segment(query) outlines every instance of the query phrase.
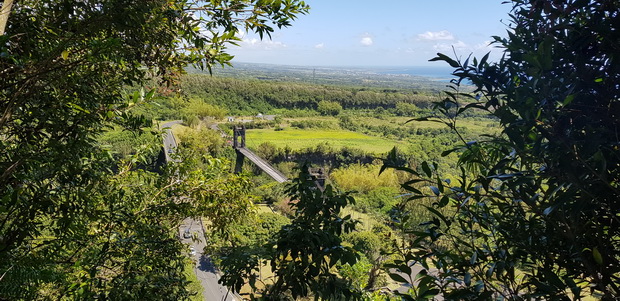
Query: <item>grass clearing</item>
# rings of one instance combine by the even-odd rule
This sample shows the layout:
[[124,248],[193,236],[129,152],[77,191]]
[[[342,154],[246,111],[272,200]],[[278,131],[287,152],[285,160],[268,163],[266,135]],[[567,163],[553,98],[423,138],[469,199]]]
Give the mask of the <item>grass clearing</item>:
[[[412,117],[393,116],[391,117],[382,118],[368,117],[356,117],[355,120],[363,124],[369,124],[377,126],[386,125],[396,127],[411,127],[425,129],[436,129],[449,128],[444,124],[439,122],[429,121],[410,121]],[[461,118],[457,120],[457,127],[463,127],[475,132],[483,133],[487,132],[492,128],[497,128],[498,122],[488,119]]]
[[196,294],[190,297],[190,300],[195,301],[201,301],[205,300],[203,293],[203,289],[198,279],[194,270],[195,268],[195,263],[191,260],[188,259],[185,264],[184,274],[189,282],[187,288],[191,292]]
[[345,146],[362,150],[373,153],[385,153],[392,149],[395,145],[406,145],[403,142],[372,136],[345,130],[307,130],[292,128],[289,127],[281,131],[276,131],[272,129],[255,129],[247,130],[246,135],[247,138],[246,143],[249,148],[256,148],[261,144],[267,142],[272,143],[278,147],[283,147],[288,146],[294,150],[302,149],[322,143],[327,143],[333,147],[337,148],[341,148]]

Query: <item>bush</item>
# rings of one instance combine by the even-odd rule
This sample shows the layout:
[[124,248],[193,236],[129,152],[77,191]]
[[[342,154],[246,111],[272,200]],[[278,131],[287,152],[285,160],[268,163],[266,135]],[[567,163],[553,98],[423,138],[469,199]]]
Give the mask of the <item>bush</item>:
[[421,110],[416,106],[412,104],[403,102],[396,103],[395,110],[396,115],[400,116],[415,117],[417,112]]
[[323,115],[329,115],[334,116],[338,115],[342,111],[342,107],[339,103],[331,101],[327,101],[323,100],[318,103],[317,107],[317,111]]
[[210,129],[204,128],[197,130],[187,128],[179,133],[177,138],[178,138],[180,147],[196,150],[203,153],[207,153],[212,156],[217,157],[221,155],[226,147],[226,143],[219,133]]
[[[145,131],[137,135],[135,132],[124,130],[118,127],[113,130],[105,132],[100,136],[98,140],[102,146],[108,149],[118,158],[126,158],[131,155],[135,154],[138,149],[144,145],[147,145],[155,139],[160,139],[157,134],[151,132]],[[156,158],[157,154],[153,154],[153,160]]]
[[201,100],[197,99],[191,99],[181,110],[184,116],[194,116],[200,119],[203,119],[207,117],[213,117],[216,119],[221,119],[225,116],[226,112],[225,110],[215,105],[210,104],[206,103]]
[[273,161],[273,160],[278,154],[280,150],[281,149],[278,149],[276,145],[270,142],[264,142],[259,145],[256,149],[256,154],[267,161]]
[[356,203],[354,206],[355,209],[361,212],[368,213],[374,213],[378,212],[386,214],[398,203],[400,202],[400,199],[396,197],[401,194],[398,188],[392,187],[380,187],[372,190],[365,194],[359,195],[356,199]]
[[[618,61],[619,4],[617,0],[581,1],[513,0],[507,38],[495,37],[495,42],[505,49],[505,55],[497,62],[487,62],[488,57],[459,60],[440,54],[432,60],[445,62],[455,68],[450,93],[435,106],[445,124],[458,133],[456,121],[474,111],[482,111],[496,117],[501,123],[501,133],[472,142],[449,143],[448,152],[459,150],[459,181],[446,182],[434,164],[423,163],[421,172],[411,171],[419,182],[428,185],[422,189],[410,187],[416,204],[421,199],[436,200],[427,212],[433,216],[405,249],[401,271],[409,271],[408,262],[417,261],[429,268],[425,263],[432,261],[438,272],[422,273],[418,280],[420,284],[412,293],[432,292],[447,299],[490,300],[580,300],[593,297],[603,300],[617,300],[620,295],[620,230],[618,224],[620,213],[620,160],[619,152],[620,104],[620,65]],[[463,83],[474,84],[474,95],[460,93]],[[404,218],[399,225],[411,232]],[[450,214],[439,212],[451,208]],[[445,244],[438,248],[441,239]]]

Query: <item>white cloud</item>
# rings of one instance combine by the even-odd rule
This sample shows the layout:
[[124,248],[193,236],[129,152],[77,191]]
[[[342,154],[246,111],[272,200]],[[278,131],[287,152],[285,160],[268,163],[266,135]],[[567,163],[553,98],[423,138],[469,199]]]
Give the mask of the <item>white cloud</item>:
[[448,31],[446,30],[441,30],[443,31],[434,32],[428,31],[424,33],[420,34],[418,34],[418,38],[422,40],[434,41],[441,40],[453,40],[455,39],[453,35]]
[[363,37],[360,41],[360,43],[364,46],[369,46],[373,45],[373,41],[371,37],[367,36],[365,37]]
[[247,32],[243,30],[238,30],[237,33],[237,37],[242,38],[240,39],[244,39],[247,35]]
[[371,34],[367,32],[363,33],[365,34],[362,34],[360,39],[359,42],[362,46],[367,46],[365,47],[372,46],[374,43],[373,38]]
[[459,40],[455,43],[439,43],[434,45],[433,47],[436,51],[443,52],[451,51],[454,47],[455,50],[464,50],[469,48],[469,46],[465,43],[464,42]]
[[314,47],[314,48],[319,49],[325,48],[323,47],[325,46],[324,43],[318,43],[320,44],[316,44]]
[[269,50],[285,48],[288,46],[282,42],[278,41],[274,41],[270,39],[266,39],[262,40],[256,35],[242,30],[237,31],[237,37],[242,40],[238,43],[241,48],[252,49]]
[[278,41],[268,40],[263,40],[256,38],[243,38],[240,44],[241,47],[244,48],[260,49],[267,50],[278,49],[288,47],[283,43]]

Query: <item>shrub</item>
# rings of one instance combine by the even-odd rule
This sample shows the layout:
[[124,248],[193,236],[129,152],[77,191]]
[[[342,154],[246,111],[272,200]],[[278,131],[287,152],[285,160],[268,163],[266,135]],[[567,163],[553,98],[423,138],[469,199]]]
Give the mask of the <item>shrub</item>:
[[338,115],[342,111],[342,107],[339,103],[331,101],[327,101],[323,100],[318,103],[317,107],[317,111],[323,115],[329,115],[334,116]]
[[380,187],[370,191],[366,194],[361,195],[356,198],[356,203],[353,207],[357,210],[365,213],[372,212],[376,212],[387,213],[401,200],[396,197],[401,193],[398,188],[392,187]]

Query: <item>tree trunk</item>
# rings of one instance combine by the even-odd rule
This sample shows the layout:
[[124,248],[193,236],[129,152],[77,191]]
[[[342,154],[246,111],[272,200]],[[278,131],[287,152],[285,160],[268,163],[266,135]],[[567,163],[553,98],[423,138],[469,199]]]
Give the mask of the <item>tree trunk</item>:
[[4,0],[2,7],[0,10],[0,35],[4,35],[6,26],[7,24],[9,15],[13,4],[13,0]]

